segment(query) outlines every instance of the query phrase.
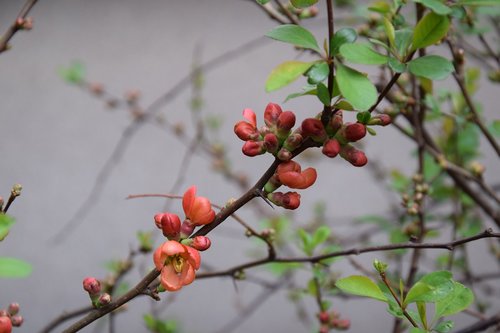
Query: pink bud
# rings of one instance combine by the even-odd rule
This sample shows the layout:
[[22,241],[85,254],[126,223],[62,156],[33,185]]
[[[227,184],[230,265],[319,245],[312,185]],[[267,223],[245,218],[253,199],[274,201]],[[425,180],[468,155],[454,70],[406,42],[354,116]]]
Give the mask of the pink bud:
[[259,133],[254,125],[249,123],[245,121],[239,121],[239,122],[235,124],[234,129],[235,134],[242,140],[244,141],[251,140],[257,140],[259,136]]
[[392,121],[391,117],[387,114],[381,114],[373,117],[369,120],[368,125],[375,125],[384,126],[389,125]]
[[277,150],[279,146],[278,138],[277,138],[275,134],[271,133],[268,134],[264,136],[264,144],[267,151],[271,153],[275,153]]
[[19,311],[20,307],[18,303],[11,303],[8,307],[7,311],[11,316],[16,315]]
[[294,131],[291,135],[289,135],[285,141],[284,145],[283,145],[288,151],[292,151],[299,147],[303,141],[303,137],[301,133],[298,133],[298,131]]
[[186,220],[182,223],[180,231],[180,235],[182,238],[186,238],[190,236],[194,230],[196,226],[189,221],[190,220]]
[[168,213],[164,213],[162,216],[161,221],[161,228],[164,236],[168,238],[168,239],[172,239],[176,240],[179,236],[181,227],[181,223],[179,217],[175,214]]
[[282,111],[281,107],[277,104],[273,103],[269,103],[266,107],[264,114],[264,120],[266,125],[270,127],[274,127],[275,126]]
[[9,317],[9,314],[6,310],[2,309],[0,311],[0,317]]
[[289,150],[285,148],[281,148],[277,155],[276,155],[279,160],[284,161],[288,161],[292,158],[292,154]]
[[284,194],[280,192],[274,192],[269,194],[268,194],[267,198],[272,202],[278,206],[280,206],[286,209],[294,210],[295,209],[299,207],[300,203],[300,199],[301,195],[296,192],[288,192]]
[[324,324],[328,323],[330,319],[330,316],[328,312],[327,311],[323,311],[318,314],[318,318],[321,323]]
[[11,333],[12,331],[12,326],[11,319],[8,317],[0,317],[0,333]]
[[24,320],[22,316],[20,315],[16,315],[11,317],[12,326],[16,327],[20,327],[22,324]]
[[290,111],[285,111],[279,115],[277,122],[277,126],[278,130],[283,131],[289,131],[295,124],[296,118],[294,113]]
[[211,242],[209,238],[204,236],[197,236],[193,238],[193,242],[190,246],[199,251],[204,251],[208,249],[211,245]]
[[263,154],[266,151],[264,147],[264,142],[260,141],[259,142],[253,141],[246,141],[242,148],[242,152],[246,155],[251,157]]
[[154,218],[155,224],[157,227],[157,228],[161,229],[162,227],[161,222],[162,216],[163,218],[164,213],[159,213],[155,214]]
[[350,145],[346,145],[341,148],[340,153],[341,157],[350,162],[353,166],[360,167],[364,166],[367,162],[367,158],[363,151],[357,150],[357,149]]
[[356,122],[358,123],[351,123],[346,124],[344,131],[344,135],[348,142],[355,142],[363,138],[366,134],[366,126],[363,124]]
[[86,277],[83,281],[83,287],[91,296],[94,295],[99,294],[101,290],[101,286],[99,281],[93,277]]
[[322,123],[319,119],[312,118],[308,118],[303,121],[301,126],[302,132],[303,137],[311,137],[314,141],[319,142],[323,142],[327,137],[327,136],[326,132]]
[[337,156],[339,152],[341,147],[339,142],[335,139],[330,139],[326,141],[325,142],[322,149],[322,153],[327,156],[331,158],[333,158]]
[[110,303],[111,303],[111,297],[108,293],[104,293],[100,295],[98,300],[98,304],[102,306],[106,305]]

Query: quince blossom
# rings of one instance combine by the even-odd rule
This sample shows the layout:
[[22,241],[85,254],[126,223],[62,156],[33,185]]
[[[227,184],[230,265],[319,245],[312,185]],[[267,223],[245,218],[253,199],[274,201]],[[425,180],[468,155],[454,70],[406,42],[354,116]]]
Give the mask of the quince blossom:
[[211,206],[209,199],[202,197],[196,197],[196,186],[192,186],[185,192],[183,198],[182,203],[186,218],[191,224],[196,226],[209,224],[213,221],[215,217],[215,213]]

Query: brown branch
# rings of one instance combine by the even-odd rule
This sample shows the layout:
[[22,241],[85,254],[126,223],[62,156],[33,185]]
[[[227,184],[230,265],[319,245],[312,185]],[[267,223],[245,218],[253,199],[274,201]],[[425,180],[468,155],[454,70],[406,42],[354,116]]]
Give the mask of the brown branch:
[[22,29],[18,22],[18,19],[25,19],[30,11],[38,0],[28,0],[26,2],[16,18],[16,19],[4,34],[0,38],[0,54],[8,49],[8,43],[15,33]]
[[498,327],[500,324],[500,313],[497,313],[497,314],[485,320],[481,320],[475,323],[468,327],[467,327],[455,332],[456,333],[471,333],[482,332],[489,328],[490,327],[497,325]]
[[82,315],[94,310],[95,309],[91,306],[88,306],[74,310],[65,312],[56,318],[55,318],[44,327],[39,333],[48,333],[50,332],[60,325],[66,321]]

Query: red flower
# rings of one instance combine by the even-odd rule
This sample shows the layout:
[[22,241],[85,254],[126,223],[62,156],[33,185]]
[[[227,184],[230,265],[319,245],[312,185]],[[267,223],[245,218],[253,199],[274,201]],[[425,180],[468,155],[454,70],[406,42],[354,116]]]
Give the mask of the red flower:
[[196,197],[196,186],[191,186],[184,194],[182,203],[186,218],[191,221],[189,222],[194,225],[205,225],[210,223],[214,220],[215,216],[215,212],[211,207],[211,203],[207,198],[203,197]]
[[247,108],[243,112],[243,116],[249,121],[240,121],[234,125],[234,130],[235,134],[243,141],[252,140],[257,140],[259,136],[259,133],[257,129],[256,115],[252,110]]
[[313,185],[316,180],[317,176],[316,170],[313,168],[308,168],[301,172],[301,166],[296,162],[292,161],[288,161],[280,164],[277,169],[276,173],[279,181],[283,184],[291,188],[301,189],[305,189]]
[[161,272],[160,279],[161,286],[169,291],[176,291],[189,284],[195,279],[195,271],[199,269],[201,260],[198,251],[188,246],[186,246],[176,241],[167,241],[155,250],[153,259],[157,270]]

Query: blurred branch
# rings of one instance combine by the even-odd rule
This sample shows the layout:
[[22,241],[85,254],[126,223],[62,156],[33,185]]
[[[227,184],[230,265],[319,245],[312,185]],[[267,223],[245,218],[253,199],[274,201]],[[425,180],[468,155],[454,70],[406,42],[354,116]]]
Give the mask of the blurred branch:
[[[23,24],[19,24],[25,20],[26,18],[30,10],[31,10],[38,0],[27,0],[23,7],[17,16],[16,19],[4,34],[0,38],[0,54],[8,49],[8,43],[18,30],[23,30],[22,25]],[[20,21],[21,18],[21,22]]]

